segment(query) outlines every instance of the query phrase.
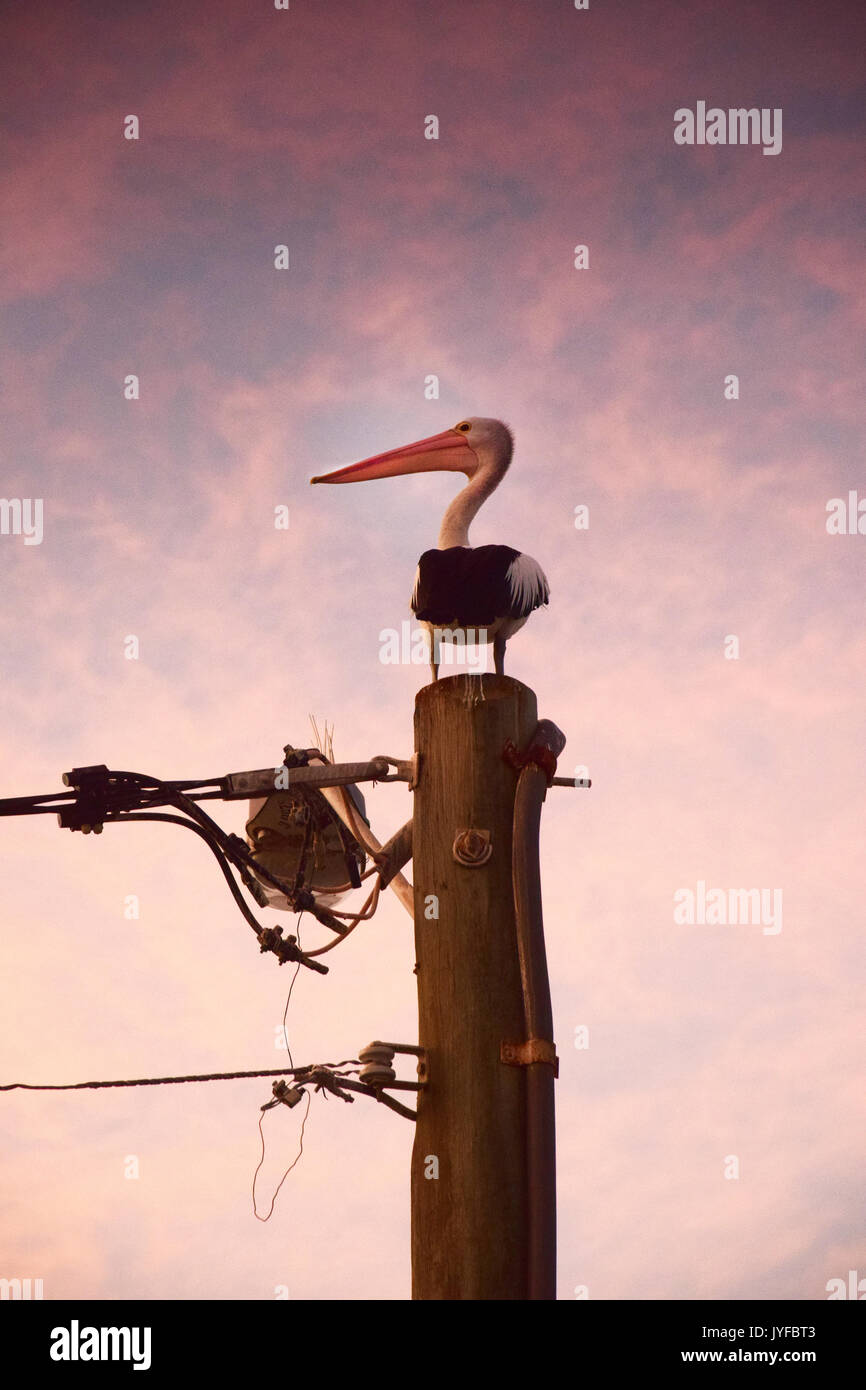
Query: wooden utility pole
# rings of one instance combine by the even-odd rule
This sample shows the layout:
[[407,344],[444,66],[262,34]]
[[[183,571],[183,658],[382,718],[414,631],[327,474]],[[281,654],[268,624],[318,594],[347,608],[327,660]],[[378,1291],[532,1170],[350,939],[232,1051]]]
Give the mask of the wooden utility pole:
[[[555,1297],[552,1064],[545,1064],[550,1077],[549,1100],[527,1105],[527,1066],[503,1061],[503,1048],[527,1042],[526,951],[518,951],[512,866],[514,807],[519,774],[502,756],[509,740],[519,751],[527,747],[537,727],[536,697],[530,689],[510,677],[460,675],[424,687],[416,697],[415,730],[419,769],[414,801],[413,865],[420,1043],[427,1055],[426,1085],[419,1098],[412,1171],[412,1229],[413,1299],[492,1300]],[[528,1109],[542,1132],[534,1151],[527,1137]],[[530,1188],[532,1162],[544,1177]],[[548,986],[541,952],[542,993]]]

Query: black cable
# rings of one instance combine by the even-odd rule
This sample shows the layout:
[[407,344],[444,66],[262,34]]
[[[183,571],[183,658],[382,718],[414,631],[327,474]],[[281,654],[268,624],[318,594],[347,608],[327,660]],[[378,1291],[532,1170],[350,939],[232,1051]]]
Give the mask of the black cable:
[[[273,887],[291,900],[291,890],[288,884],[270,873],[255,861],[251,853],[238,839],[227,832],[186,794],[184,787],[189,787],[190,783],[168,783],[144,774],[120,772],[111,774],[153,788],[146,805],[151,806],[165,804],[173,805],[191,819],[178,821],[175,817],[176,823],[187,824],[193,823],[210,837],[207,842],[215,849],[214,841],[219,847],[219,851],[237,867],[243,867],[263,878]],[[248,921],[254,922],[253,918],[245,912]],[[124,818],[131,818],[131,813],[124,813]],[[259,924],[255,923],[256,931],[260,930]],[[234,890],[236,885],[230,880]]]
[[328,968],[306,956],[294,943],[294,938],[290,937],[287,941],[282,938],[282,930],[263,927],[251,913],[227,864],[228,854],[219,844],[208,828],[201,827],[191,820],[163,812],[125,812],[104,817],[103,824],[121,824],[127,821],[161,821],[184,826],[196,832],[208,845],[215,856],[235,900],[245,919],[255,932],[263,951],[272,950],[277,954],[281,964],[288,959],[304,965],[315,973],[328,974]]
[[[226,861],[239,871],[250,892],[254,878],[269,885],[284,897],[295,911],[306,909],[330,930],[341,936],[347,934],[344,924],[325,908],[316,903],[312,890],[299,889],[297,880],[302,874],[308,846],[306,840],[300,868],[294,886],[276,876],[256,861],[250,849],[235,835],[227,832],[198,806],[191,792],[205,784],[216,790],[198,793],[204,799],[222,799],[226,790],[226,779],[216,779],[204,784],[189,780],[167,783],[147,774],[98,767],[74,770],[64,776],[79,783],[67,792],[45,796],[0,799],[0,815],[57,813],[61,824],[79,830],[122,820],[159,819],[195,828],[215,854],[236,902],[249,925],[259,934],[264,930],[252,915],[227,867]],[[167,804],[183,812],[186,820],[167,813],[157,816],[153,808]]]
[[0,1085],[0,1092],[22,1089],[41,1091],[118,1088],[204,1082],[219,1080],[242,1079],[290,1075],[302,1078],[306,1074],[319,1068],[337,1073],[339,1069],[347,1066],[360,1067],[360,1062],[355,1058],[343,1060],[335,1064],[329,1063],[261,1070],[151,1078],[40,1085],[27,1083],[10,1083]]
[[263,929],[250,911],[232,874],[221,849],[213,840],[206,830],[192,821],[171,813],[155,812],[127,812],[105,817],[105,823],[120,824],[131,821],[161,821],[185,826],[199,835],[212,851],[228,884],[238,906],[249,924],[257,934]]
[[59,803],[65,803],[76,799],[78,793],[73,791],[65,793],[58,793],[35,796],[0,799],[0,816],[6,816],[56,812],[58,808],[57,805],[43,805],[39,803],[48,801]]
[[238,869],[242,866],[275,889],[289,901],[295,911],[299,904],[330,930],[341,936],[346,934],[345,925],[324,908],[319,906],[310,890],[303,890],[303,898],[298,890],[286,880],[279,878],[256,861],[250,849],[234,835],[230,835],[188,797],[183,792],[172,792],[170,802],[208,830],[221,845],[223,853]]
[[[123,771],[109,771],[109,777],[113,783],[124,783],[135,788],[152,804],[151,798],[155,792],[169,800],[175,789],[191,799],[225,799],[226,779],[218,777],[206,779],[187,779],[174,782],[166,782],[148,775]],[[67,791],[45,794],[16,797],[0,798],[0,816],[24,815],[56,812],[62,806],[77,800],[81,794],[82,788],[72,788]],[[125,789],[120,784],[106,787],[107,798]],[[214,788],[210,790],[196,791],[199,788]]]

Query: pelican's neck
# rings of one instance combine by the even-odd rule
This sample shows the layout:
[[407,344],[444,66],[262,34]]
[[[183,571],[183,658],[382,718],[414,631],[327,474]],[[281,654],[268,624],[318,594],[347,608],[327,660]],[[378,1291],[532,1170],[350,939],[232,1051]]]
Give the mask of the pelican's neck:
[[469,547],[469,526],[487,498],[498,484],[499,478],[494,471],[482,468],[467,484],[451,502],[443,517],[436,546],[441,550],[453,547]]

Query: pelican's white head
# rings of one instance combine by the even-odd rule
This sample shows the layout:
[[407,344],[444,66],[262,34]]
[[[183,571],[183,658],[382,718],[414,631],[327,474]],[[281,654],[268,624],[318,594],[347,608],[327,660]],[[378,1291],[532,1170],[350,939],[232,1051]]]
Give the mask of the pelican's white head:
[[454,428],[455,433],[461,433],[477,459],[476,467],[467,475],[471,477],[480,471],[488,472],[499,482],[511,463],[514,443],[513,435],[505,423],[497,419],[482,417],[465,417]]

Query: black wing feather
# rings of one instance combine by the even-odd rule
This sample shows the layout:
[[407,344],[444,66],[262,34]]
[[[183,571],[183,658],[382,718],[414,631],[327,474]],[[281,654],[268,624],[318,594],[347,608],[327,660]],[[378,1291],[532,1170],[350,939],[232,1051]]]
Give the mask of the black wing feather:
[[[516,604],[507,577],[509,569],[521,553],[511,547],[500,545],[486,545],[475,548],[459,547],[427,551],[420,558],[412,611],[419,620],[443,625],[455,622],[465,626],[485,627],[504,616],[523,617],[539,604]],[[545,594],[539,596],[539,602],[547,602]]]

